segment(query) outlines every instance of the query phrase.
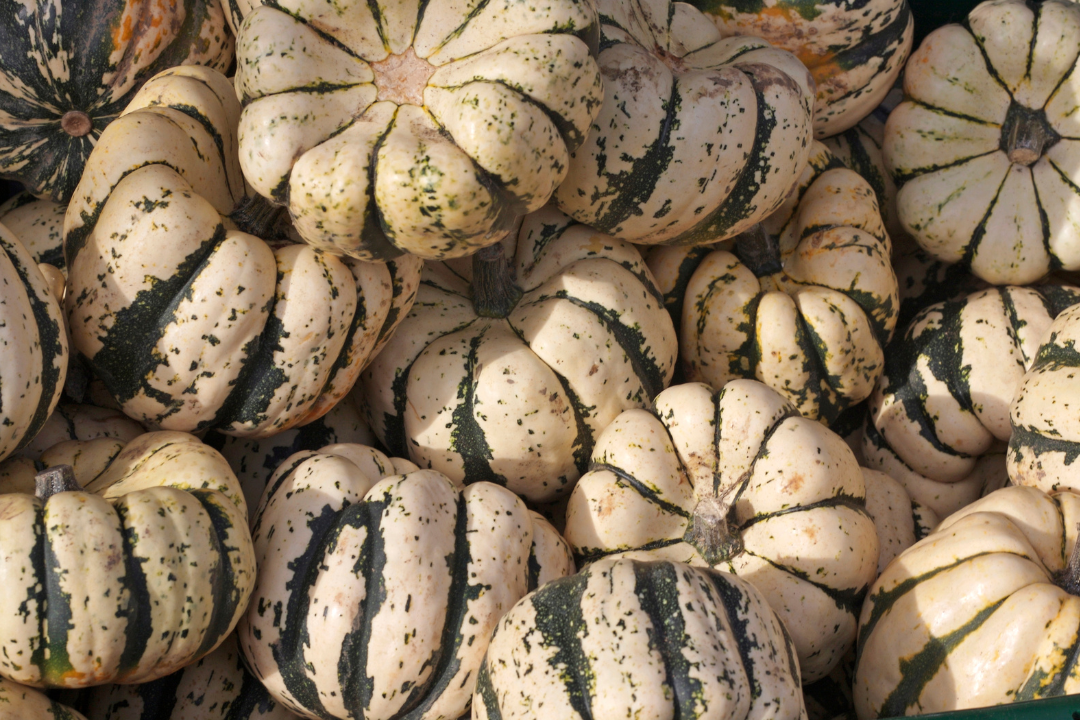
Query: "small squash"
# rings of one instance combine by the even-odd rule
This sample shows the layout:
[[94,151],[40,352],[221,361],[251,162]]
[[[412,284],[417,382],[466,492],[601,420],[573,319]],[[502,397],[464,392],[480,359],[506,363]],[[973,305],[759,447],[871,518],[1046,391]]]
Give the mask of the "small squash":
[[833,136],[859,123],[885,98],[904,66],[912,46],[914,23],[908,0],[867,0],[856,5],[838,3],[827,0],[766,0],[751,3],[738,0],[692,0],[693,4],[711,17],[724,35],[753,35],[797,55],[810,71],[816,84],[816,98],[814,106],[814,133],[818,139]]
[[883,226],[874,190],[856,172],[845,168],[823,145],[815,142],[809,165],[780,209],[751,232],[741,235],[732,246],[686,248],[668,247],[653,249],[647,257],[680,334],[680,355],[685,381],[702,381],[719,388],[734,378],[756,378],[783,395],[805,415],[831,425],[843,411],[867,398],[883,368],[883,346],[892,336],[898,305],[896,279],[890,263],[891,244]]
[[637,409],[625,411],[601,435],[594,450],[589,472],[580,479],[569,500],[564,535],[582,564],[624,552],[709,566],[739,575],[759,588],[792,635],[804,683],[824,677],[854,644],[857,612],[863,591],[875,577],[879,544],[873,520],[866,511],[864,479],[851,451],[844,441],[819,423],[800,416],[792,405],[764,384],[749,380],[734,380],[717,392],[699,382],[675,386],[657,396],[653,412]]
[[963,24],[944,25],[928,36],[912,56],[904,75],[905,100],[888,116],[884,144],[885,159],[899,186],[897,205],[901,223],[926,251],[944,262],[961,263],[979,277],[994,285],[1031,283],[1056,268],[1080,269],[1080,144],[1075,139],[1080,133],[1077,92],[1080,87],[1077,46],[1080,41],[1080,6],[1067,0],[1051,0],[1030,4],[1022,0],[997,0],[976,6]]
[[5,720],[87,720],[83,715],[71,708],[48,698],[44,693],[0,677],[0,719]]
[[16,235],[37,263],[46,263],[63,272],[66,267],[63,252],[63,223],[66,210],[66,205],[38,199],[29,192],[20,192],[0,206],[0,222]]
[[272,694],[288,708],[316,718],[457,718],[466,712],[493,625],[529,590],[574,571],[568,547],[553,529],[507,489],[483,481],[461,489],[443,475],[361,445],[338,445],[297,454],[278,467],[253,519],[253,533],[260,573],[248,611],[239,628],[239,640],[249,666]]
[[870,417],[877,431],[898,458],[918,474],[941,483],[957,482],[970,475],[979,457],[997,442],[1006,443],[1010,438],[1009,405],[1025,372],[1034,360],[1042,337],[1057,313],[1080,301],[1080,290],[1069,286],[1047,284],[1029,288],[1005,287],[984,290],[961,299],[935,304],[918,313],[887,354],[884,371],[870,400]]
[[1042,344],[1017,389],[1010,408],[1011,434],[1008,453],[1008,474],[1015,484],[1036,487],[1046,492],[1063,487],[1080,491],[1080,465],[1074,464],[1080,453],[1080,425],[1077,418],[1077,404],[1080,399],[1080,379],[1077,374],[1080,364],[1077,343],[1080,338],[1080,304],[1067,309],[1057,316],[1044,335]]
[[0,143],[0,175],[21,181],[36,196],[66,204],[80,180],[86,161],[105,128],[120,114],[144,82],[162,70],[178,65],[199,64],[225,71],[233,60],[233,41],[219,0],[173,0],[169,2],[146,2],[142,0],[54,0],[50,2],[8,2],[0,12]]
[[554,581],[519,601],[497,626],[481,667],[472,708],[475,720],[538,720],[575,717],[585,720],[615,718],[708,718],[712,720],[798,720],[806,716],[800,689],[799,669],[787,631],[754,585],[730,574],[665,561],[646,562],[624,558],[603,560],[570,577]]
[[58,403],[66,379],[69,354],[68,340],[58,299],[30,253],[13,232],[0,223],[0,461],[28,444],[39,431]]
[[41,457],[48,469],[37,476],[37,496],[17,492],[0,494],[0,574],[7,591],[0,595],[0,675],[36,687],[83,687],[116,682],[141,683],[165,676],[209,653],[224,640],[240,619],[255,581],[255,559],[247,522],[247,509],[239,484],[221,455],[185,433],[159,432],[145,434],[126,444],[111,438],[60,443]]
[[576,223],[550,206],[524,219],[515,241],[487,248],[468,262],[427,263],[415,307],[386,348],[362,375],[371,428],[389,451],[446,474],[456,482],[492,481],[534,502],[546,502],[568,492],[587,464],[595,438],[623,409],[644,406],[671,381],[677,345],[674,330],[652,276],[636,247]]
[[937,526],[939,519],[935,512],[912,498],[902,484],[884,472],[862,468],[862,472],[866,491],[866,510],[873,520],[879,540],[878,575],[899,554],[926,536]]
[[86,713],[89,720],[296,720],[297,716],[275,701],[244,665],[234,632],[215,651],[172,675],[145,684],[102,686],[89,691]]
[[604,80],[604,103],[582,146],[571,152],[567,177],[555,192],[557,206],[575,219],[621,239],[641,244],[697,245],[735,236],[775,210],[805,167],[810,148],[813,81],[795,56],[756,38],[723,38],[704,16],[687,3],[664,0],[599,0],[602,51],[598,60]]
[[258,194],[288,208],[299,234],[310,244],[363,260],[386,260],[408,252],[426,258],[458,258],[502,240],[522,216],[543,206],[566,174],[569,151],[581,143],[603,99],[599,70],[589,48],[596,42],[596,12],[586,0],[549,0],[541,4],[499,0],[481,3],[352,3],[330,6],[324,0],[299,0],[257,7],[247,14],[238,31],[236,88],[246,107],[240,122],[240,162],[245,176]]
[[1011,487],[997,491],[945,519],[934,532],[897,557],[874,583],[861,612],[854,693],[857,713],[861,720],[982,707],[1080,692],[1076,647],[1080,640],[1080,552],[1076,541],[1080,510],[1080,496],[1068,490],[1046,494],[1032,487]]
[[240,108],[229,80],[209,68],[187,67],[168,70],[147,83],[124,113],[102,134],[65,219],[65,249],[69,270],[66,305],[74,345],[127,414],[150,427],[186,431],[214,428],[231,435],[263,437],[315,420],[349,392],[361,370],[412,305],[421,262],[409,256],[385,265],[343,259],[285,240],[268,243],[261,237],[273,227],[276,212],[246,195],[237,155],[236,130]]

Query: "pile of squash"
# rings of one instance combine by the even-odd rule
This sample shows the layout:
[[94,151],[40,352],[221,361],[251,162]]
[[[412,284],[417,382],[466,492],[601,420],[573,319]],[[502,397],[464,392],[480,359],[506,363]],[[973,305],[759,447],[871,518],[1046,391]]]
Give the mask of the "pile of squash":
[[606,720],[648,718],[861,720],[977,708],[1080,693],[1080,4],[990,0],[928,35],[906,0],[761,0],[406,0],[54,0],[0,6],[0,176],[22,187],[0,204],[0,584],[0,720],[501,720]]

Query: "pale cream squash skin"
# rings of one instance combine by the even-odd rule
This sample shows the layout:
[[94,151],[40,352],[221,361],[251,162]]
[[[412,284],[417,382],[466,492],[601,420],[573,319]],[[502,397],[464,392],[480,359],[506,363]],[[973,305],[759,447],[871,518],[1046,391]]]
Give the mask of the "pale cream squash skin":
[[[945,25],[927,37],[909,61],[904,79],[905,100],[888,117],[884,144],[885,160],[900,185],[897,204],[900,222],[930,254],[947,262],[965,262],[974,274],[992,284],[1029,284],[1055,268],[1080,269],[1080,195],[1077,190],[1080,162],[1080,115],[1077,111],[1080,74],[1073,70],[1080,58],[1080,7],[1066,0],[1053,0],[1030,7],[1021,0],[983,3],[970,12],[966,25]],[[1014,144],[1012,127],[1033,127],[1039,142]]]
[[550,206],[527,217],[517,233],[516,246],[504,243],[513,273],[524,295],[504,318],[477,315],[471,265],[461,261],[427,264],[415,307],[386,348],[363,374],[362,383],[371,429],[391,451],[459,481],[492,480],[533,502],[547,502],[567,493],[585,467],[594,439],[624,409],[644,406],[671,381],[677,348],[674,330],[649,271],[636,247],[574,222]]
[[39,269],[31,254],[12,231],[0,223],[0,360],[0,459],[5,458],[31,441],[58,403],[67,375],[69,348],[62,311],[46,277]]
[[883,472],[862,468],[862,472],[866,491],[866,509],[874,522],[879,541],[878,575],[898,555],[919,540],[926,536],[937,526],[939,519],[935,512],[920,504],[910,496],[902,484]]
[[1048,328],[1033,362],[1017,388],[1010,409],[1011,437],[1009,442],[1008,461],[1009,476],[1015,484],[1035,487],[1047,492],[1059,489],[1080,490],[1080,467],[1075,462],[1080,449],[1080,423],[1077,416],[1077,401],[1080,390],[1077,368],[1080,364],[1080,357],[1077,353],[1077,342],[1080,337],[1080,306],[1074,306],[1062,312]]
[[206,68],[175,68],[149,81],[123,115],[103,133],[65,218],[66,252],[70,264],[67,303],[73,342],[127,414],[151,427],[192,432],[212,426],[227,434],[261,438],[320,418],[350,390],[363,367],[413,303],[421,262],[408,256],[390,264],[365,263],[282,242],[272,244],[238,229],[227,214],[249,207],[237,156],[235,131],[241,109],[226,78]]
[[296,720],[297,716],[272,699],[258,681],[245,669],[234,632],[215,651],[179,671],[180,678],[169,677],[144,685],[112,685],[95,688],[90,693],[87,712],[91,720]]
[[868,397],[883,368],[883,345],[892,336],[898,307],[897,282],[890,263],[891,247],[873,190],[860,175],[843,167],[824,146],[815,142],[813,154],[791,195],[760,227],[778,243],[780,268],[752,269],[735,255],[736,248],[655,248],[647,258],[680,331],[680,354],[686,379],[721,387],[733,378],[757,378],[785,396],[803,415],[832,424],[840,413]]
[[[221,455],[186,433],[156,432],[142,435],[126,445],[112,438],[63,442],[41,457],[45,465],[71,464],[84,491],[58,492],[45,502],[27,493],[0,494],[0,581],[9,591],[0,596],[0,635],[3,639],[0,674],[27,685],[81,687],[113,682],[146,682],[171,673],[214,649],[239,621],[255,581],[255,558],[247,525],[247,509],[239,484]],[[45,552],[49,563],[38,565],[37,552]]]
[[294,455],[275,472],[253,520],[253,535],[261,573],[252,600],[239,629],[240,645],[252,670],[278,700],[307,717],[387,719],[406,709],[416,718],[457,718],[466,711],[489,634],[500,617],[531,588],[574,571],[570,550],[554,530],[511,492],[489,483],[477,483],[462,489],[437,471],[419,469],[407,460],[391,459],[371,447],[345,444]]
[[[803,417],[776,392],[753,380],[734,380],[718,392],[699,382],[675,386],[657,396],[654,413],[632,409],[619,416],[602,434],[593,453],[590,471],[580,479],[569,501],[564,535],[578,557],[587,562],[615,553],[632,552],[635,557],[666,558],[712,567],[739,575],[760,589],[792,635],[804,682],[812,682],[826,675],[855,641],[857,598],[875,576],[879,544],[874,524],[865,507],[865,483],[854,456],[844,441],[819,423]],[[721,516],[720,524],[742,548],[716,549],[699,534],[709,513]]]
[[73,709],[51,700],[43,693],[38,690],[18,684],[0,677],[0,720],[87,720],[84,716]]
[[1080,496],[1068,490],[1047,494],[1033,488],[1011,487],[997,491],[945,519],[932,534],[895,558],[873,585],[861,612],[855,686],[856,711],[861,719],[909,714],[923,714],[986,706],[1080,692],[1080,680],[1072,650],[1080,639],[1080,599],[1054,584],[1074,549],[1080,513]]
[[732,237],[776,210],[804,168],[810,151],[813,80],[795,56],[756,38],[722,38],[706,17],[686,3],[663,0],[602,0],[598,2],[604,48],[598,59],[604,79],[604,103],[583,145],[571,153],[568,175],[554,195],[559,208],[581,222],[633,243],[696,245]]
[[601,560],[574,576],[551,583],[519,601],[497,626],[483,665],[473,701],[473,720],[515,720],[702,717],[712,720],[795,720],[806,717],[799,681],[799,668],[783,625],[758,589],[739,577],[668,561],[644,562],[623,558]]
[[1009,407],[1020,381],[1035,359],[1041,340],[1057,313],[1080,300],[1080,291],[1073,287],[1049,284],[1026,288],[1009,286],[981,291],[960,299],[932,305],[917,314],[905,331],[891,346],[885,369],[870,400],[870,418],[887,447],[915,473],[940,483],[955,483],[970,477],[979,457],[1010,437]]
[[251,10],[238,30],[236,91],[245,104],[239,130],[241,166],[248,181],[260,195],[287,207],[301,236],[312,245],[364,260],[385,260],[407,252],[426,258],[451,258],[470,254],[505,237],[519,217],[544,205],[566,173],[568,149],[581,143],[603,99],[600,74],[584,38],[595,32],[595,10],[581,0],[557,0],[537,5],[500,0],[486,5],[439,0],[382,5],[351,0],[293,0]]
[[39,199],[24,190],[0,205],[0,221],[17,236],[38,263],[47,263],[61,270],[65,267],[63,252],[63,223],[67,205]]

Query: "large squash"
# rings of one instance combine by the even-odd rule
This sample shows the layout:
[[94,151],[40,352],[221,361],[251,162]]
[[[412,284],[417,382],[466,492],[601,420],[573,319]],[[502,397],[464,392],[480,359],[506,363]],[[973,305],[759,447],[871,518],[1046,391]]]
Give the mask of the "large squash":
[[898,303],[896,279],[890,263],[891,243],[882,223],[874,191],[856,172],[845,168],[823,145],[815,142],[809,165],[783,206],[753,231],[741,235],[732,246],[654,248],[647,257],[680,334],[680,356],[685,379],[721,387],[733,378],[757,378],[785,396],[805,415],[830,424],[846,409],[868,398],[883,367],[883,347],[893,333]]
[[1009,405],[1026,369],[1031,366],[1045,331],[1059,312],[1080,301],[1080,289],[1058,285],[1042,285],[1030,288],[1006,287],[984,290],[961,299],[932,305],[917,314],[903,334],[889,348],[884,371],[870,400],[870,417],[877,431],[898,458],[918,474],[942,483],[957,482],[970,475],[980,457],[997,442],[1007,442],[1010,436]]
[[816,84],[816,99],[814,107],[814,131],[817,138],[829,137],[852,127],[865,117],[884,99],[904,66],[912,45],[914,24],[908,0],[868,0],[855,5],[822,0],[763,0],[757,3],[738,0],[692,0],[693,4],[712,17],[722,33],[756,36],[796,54],[810,71]]
[[1080,491],[1080,465],[1075,464],[1080,454],[1080,425],[1077,408],[1080,398],[1080,356],[1077,345],[1080,334],[1080,306],[1073,306],[1060,314],[1049,327],[1027,373],[1019,384],[1012,401],[1010,412],[1012,434],[1009,441],[1008,468],[1010,477],[1015,484],[1033,486],[1048,492],[1062,487]]
[[366,260],[384,260],[408,252],[427,258],[457,258],[502,240],[524,214],[543,207],[566,173],[568,151],[581,143],[603,100],[600,76],[589,46],[597,41],[595,10],[586,0],[552,0],[538,4],[500,0],[476,4],[450,2],[358,3],[329,7],[324,0],[297,0],[253,9],[238,30],[236,89],[246,104],[240,126],[241,165],[248,181],[260,195],[288,208],[299,234],[312,245]]
[[884,156],[899,185],[897,204],[901,223],[929,253],[946,262],[961,262],[978,276],[993,284],[1027,284],[1057,268],[1080,269],[1080,140],[1080,119],[1077,92],[1080,87],[1077,46],[1080,41],[1080,6],[1067,0],[1049,0],[1031,5],[1023,0],[997,0],[976,6],[963,25],[946,25],[928,36],[912,56],[904,76],[905,99],[887,119]]
[[796,57],[755,38],[721,38],[719,32],[690,4],[665,0],[599,0],[602,40],[599,62],[604,79],[604,103],[582,146],[571,153],[567,176],[554,195],[560,208],[576,219],[621,239],[642,244],[700,244],[732,237],[774,211],[805,167],[811,133],[812,79]]
[[798,720],[806,717],[799,685],[799,669],[787,631],[756,588],[735,576],[667,561],[643,562],[630,559],[609,559],[594,564],[577,575],[554,581],[518,602],[496,628],[477,682],[473,713],[475,720],[518,720],[638,718],[708,718],[712,720]]
[[213,650],[233,629],[244,610],[255,581],[255,559],[247,522],[246,505],[239,484],[221,455],[184,432],[147,433],[126,444],[111,438],[60,443],[41,458],[51,469],[38,476],[37,496],[17,492],[0,495],[0,581],[6,589],[0,597],[0,675],[36,687],[83,687],[114,682],[143,683],[171,673]]
[[233,60],[233,44],[219,0],[172,0],[168,2],[147,2],[143,0],[55,0],[51,2],[5,3],[0,16],[0,175],[21,181],[35,195],[65,204],[73,194],[88,157],[106,126],[120,114],[144,82],[157,73],[172,66],[191,64],[207,65],[224,71]]
[[89,720],[296,720],[297,716],[275,701],[244,665],[234,632],[215,651],[172,675],[145,684],[102,686],[89,691],[86,713]]
[[29,443],[41,428],[58,403],[66,378],[69,355],[68,341],[58,300],[54,295],[46,278],[28,251],[9,229],[0,223],[0,461]]
[[458,718],[466,711],[493,625],[529,590],[574,571],[568,548],[555,531],[508,490],[483,481],[461,489],[442,475],[361,445],[335,445],[318,452],[301,452],[286,461],[273,476],[252,523],[260,574],[249,609],[239,628],[240,644],[252,670],[276,698],[297,711],[317,718]]
[[148,82],[124,114],[102,134],[65,219],[65,251],[69,268],[67,309],[73,343],[127,414],[152,427],[189,431],[213,427],[229,435],[266,436],[319,418],[350,390],[361,370],[410,307],[419,278],[420,260],[408,257],[385,265],[334,257],[300,244],[266,242],[255,234],[267,230],[274,214],[245,194],[245,184],[239,168],[235,131],[241,109],[228,80],[211,69],[195,67],[169,70]]
[[371,428],[390,451],[463,482],[490,481],[503,485],[529,500],[543,503],[567,492],[585,468],[596,437],[623,409],[644,406],[672,380],[676,350],[675,332],[650,272],[635,247],[578,224],[550,207],[528,216],[517,233],[516,244],[487,248],[470,262],[428,263],[414,309],[389,344],[364,373],[362,381]]
[[739,575],[760,589],[792,635],[804,683],[823,678],[854,644],[857,612],[862,593],[875,576],[879,544],[874,524],[865,507],[865,482],[852,452],[843,440],[819,423],[803,417],[778,394],[755,380],[734,380],[718,392],[700,383],[675,386],[657,396],[654,413],[636,409],[621,414],[599,437],[588,473],[581,478],[569,500],[564,534],[581,563],[624,552],[706,565]]
[[871,589],[861,613],[855,684],[856,709],[861,719],[966,709],[1080,692],[1076,647],[1080,639],[1080,557],[1076,545],[1080,508],[1080,496],[1068,490],[1048,495],[1034,488],[1014,487],[999,490],[942,521],[936,531],[893,560]]

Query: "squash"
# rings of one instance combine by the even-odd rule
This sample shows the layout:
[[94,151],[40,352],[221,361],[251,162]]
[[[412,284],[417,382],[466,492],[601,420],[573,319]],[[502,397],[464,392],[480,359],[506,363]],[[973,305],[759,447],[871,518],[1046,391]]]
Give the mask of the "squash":
[[87,720],[84,716],[75,710],[50,699],[42,692],[10,681],[0,677],[0,719],[5,720]]
[[913,55],[904,76],[905,100],[888,117],[884,146],[885,159],[899,186],[897,205],[901,223],[926,251],[944,262],[961,263],[979,277],[994,285],[1031,283],[1056,268],[1080,269],[1080,201],[1078,197],[1080,145],[1074,139],[1080,130],[1077,102],[1076,46],[1080,39],[1080,6],[1066,0],[1056,0],[1030,5],[1023,0],[993,1],[974,8],[963,25],[945,25],[928,36]]
[[172,675],[145,684],[100,686],[89,691],[87,714],[90,720],[294,720],[298,717],[275,702],[263,686],[244,666],[234,632],[215,651]]
[[168,70],[148,82],[122,116],[104,130],[65,218],[65,252],[70,270],[66,305],[73,343],[127,414],[152,428],[193,432],[212,427],[232,436],[264,437],[319,418],[350,390],[361,370],[410,307],[419,278],[420,260],[407,257],[383,265],[338,258],[285,240],[268,243],[256,234],[274,228],[275,212],[247,195],[238,162],[235,131],[241,109],[229,82],[217,72],[200,66]]
[[241,167],[255,191],[278,205],[287,206],[300,235],[311,245],[363,260],[387,260],[406,252],[437,259],[469,255],[504,238],[522,216],[543,206],[566,174],[568,152],[582,142],[603,98],[599,71],[590,50],[597,32],[594,8],[583,0],[553,0],[540,4],[501,1],[481,4],[429,3],[327,5],[323,0],[295,0],[253,9],[238,30],[236,88],[245,105],[239,128]]
[[358,393],[354,390],[322,417],[301,427],[293,428],[266,438],[247,438],[224,435],[210,430],[204,441],[222,454],[239,479],[248,505],[249,515],[253,514],[272,475],[283,461],[302,450],[317,450],[326,446],[344,443],[370,445],[374,443],[374,436],[369,428],[360,405]]
[[866,510],[873,520],[879,540],[878,575],[898,555],[919,540],[927,536],[940,522],[935,512],[912,498],[902,484],[885,473],[862,467],[865,490],[865,500]]
[[152,431],[126,444],[111,438],[60,443],[41,456],[49,469],[38,475],[36,496],[17,492],[0,495],[0,572],[8,591],[0,596],[0,675],[34,687],[85,687],[113,682],[140,683],[163,677],[211,652],[234,628],[245,608],[255,580],[255,558],[248,528],[246,504],[237,481],[222,456],[189,434]]
[[804,682],[814,682],[827,674],[855,642],[856,616],[862,594],[875,576],[879,547],[874,523],[866,509],[864,480],[852,452],[843,440],[816,421],[799,416],[795,408],[776,392],[754,380],[733,380],[718,392],[700,382],[674,386],[657,396],[653,412],[637,409],[625,411],[599,437],[589,470],[577,483],[568,504],[564,534],[581,565],[616,553],[631,552],[709,566],[739,575],[761,591],[793,637]]
[[249,666],[276,699],[297,712],[317,718],[457,718],[467,711],[484,651],[495,623],[526,591],[574,571],[568,547],[555,531],[510,491],[483,481],[462,489],[441,474],[386,455],[368,446],[346,444],[296,454],[281,465],[271,480],[252,522],[260,573],[250,606],[239,628],[239,641]]
[[904,66],[912,46],[914,24],[908,0],[869,0],[856,6],[820,0],[767,0],[751,3],[734,0],[692,0],[693,4],[712,18],[722,33],[755,36],[796,54],[811,72],[816,85],[814,112],[814,133],[820,139],[836,135],[856,125],[884,99]]
[[0,222],[15,234],[30,253],[36,263],[46,263],[62,271],[66,268],[63,253],[63,222],[66,209],[66,205],[38,199],[28,192],[20,192],[0,205]]
[[0,461],[30,442],[42,427],[58,403],[66,378],[69,353],[69,346],[60,306],[46,278],[19,239],[0,223]]
[[233,44],[219,0],[176,0],[150,3],[139,0],[57,0],[45,3],[8,3],[0,15],[0,175],[20,181],[36,196],[66,204],[77,186],[87,159],[106,126],[119,115],[144,82],[160,71],[176,65],[199,64],[225,71],[233,60]]
[[652,276],[635,247],[578,224],[550,207],[527,216],[516,235],[516,245],[494,245],[467,262],[429,263],[425,269],[415,307],[388,345],[361,376],[371,429],[390,452],[446,474],[456,482],[485,480],[503,485],[531,502],[548,502],[568,492],[587,464],[595,438],[623,409],[644,406],[671,381],[676,355],[676,335]]
[[961,264],[949,264],[936,259],[919,247],[910,252],[894,258],[893,267],[897,276],[900,304],[897,320],[897,328],[907,328],[916,314],[930,305],[946,301],[953,301],[987,288],[988,284],[972,274]]
[[757,378],[785,396],[803,414],[831,425],[843,411],[868,397],[883,366],[883,346],[892,335],[898,305],[896,279],[890,263],[891,245],[883,226],[873,189],[856,173],[845,168],[821,143],[815,143],[810,163],[784,205],[753,231],[739,236],[733,247],[661,248],[652,249],[647,260],[657,278],[667,307],[680,330],[680,355],[685,381],[702,381],[719,388],[734,378]]
[[1080,387],[1076,374],[1080,361],[1077,351],[1077,337],[1080,333],[1080,306],[1072,306],[1058,315],[1044,335],[1037,353],[1015,392],[1010,409],[1011,434],[1008,451],[1008,474],[1014,484],[1036,487],[1046,492],[1062,488],[1080,491],[1080,482],[1074,462],[1080,454],[1080,430],[1076,416],[1076,401]]
[[624,558],[603,560],[570,577],[554,581],[519,601],[497,626],[481,668],[473,704],[474,720],[564,718],[708,717],[712,720],[771,718],[806,718],[799,685],[799,669],[787,631],[761,595],[750,583],[732,575],[666,561],[645,562]]
[[859,719],[982,707],[1080,692],[1075,649],[1080,638],[1080,552],[1076,548],[1077,525],[1080,520],[1080,496],[1068,490],[1047,494],[1031,487],[1011,487],[997,491],[945,519],[934,532],[895,559],[873,585],[861,612],[854,694]]
[[1080,301],[1080,288],[1049,284],[1030,288],[1006,287],[984,290],[955,301],[939,303],[923,309],[890,348],[883,373],[870,400],[870,418],[876,430],[899,459],[918,474],[940,483],[957,482],[970,475],[978,459],[997,442],[1008,442],[1010,435],[1009,404],[1026,370],[1034,360],[1041,338],[1058,312]]
[[604,79],[604,103],[582,146],[571,152],[567,176],[554,195],[559,208],[577,220],[619,238],[641,244],[697,245],[735,236],[775,210],[805,167],[810,142],[813,82],[797,58],[756,38],[724,38],[689,4],[664,0],[598,0],[602,50],[598,60]]

